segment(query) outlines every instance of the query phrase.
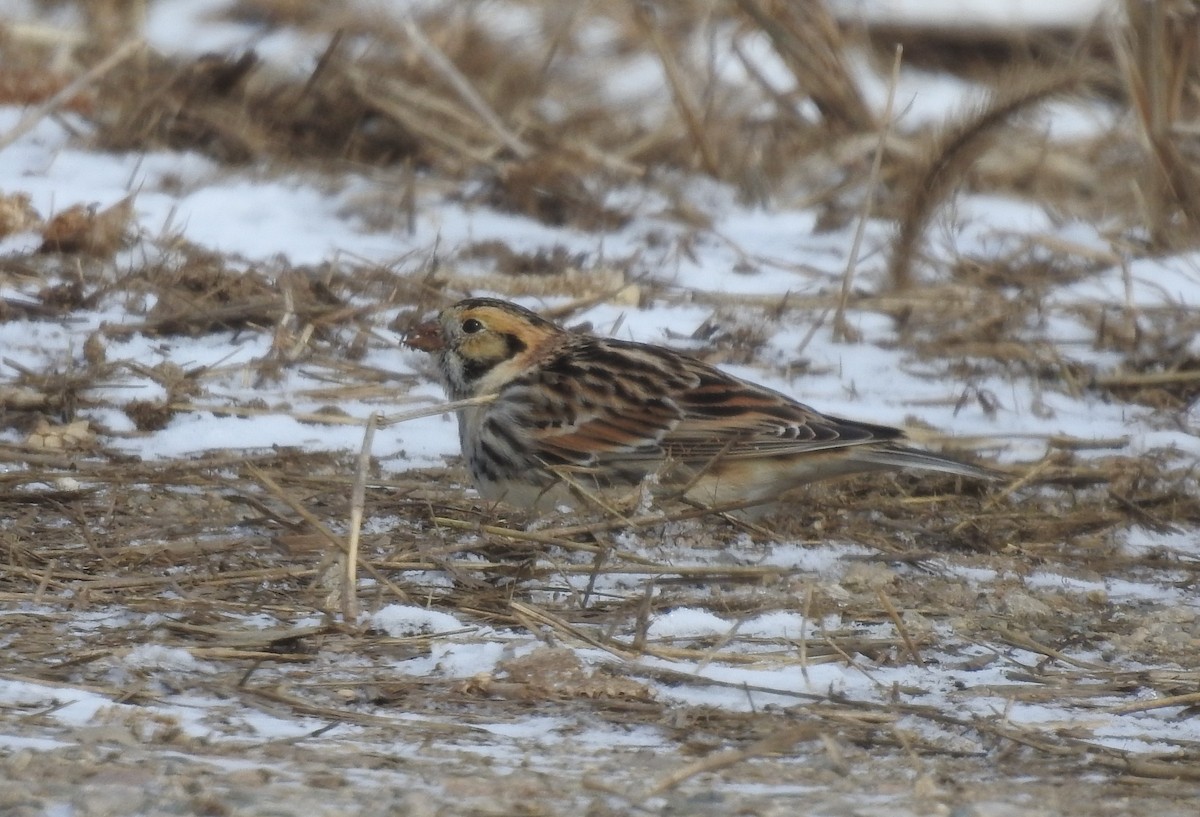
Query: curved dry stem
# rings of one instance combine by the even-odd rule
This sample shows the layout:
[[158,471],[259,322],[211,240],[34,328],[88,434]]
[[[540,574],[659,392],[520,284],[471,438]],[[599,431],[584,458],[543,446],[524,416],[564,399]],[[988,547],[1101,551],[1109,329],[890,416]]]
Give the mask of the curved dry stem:
[[916,174],[907,198],[908,205],[901,219],[888,270],[893,289],[900,290],[911,286],[913,258],[935,210],[959,184],[972,165],[990,146],[994,137],[1019,113],[1050,98],[1075,91],[1089,78],[1089,73],[1081,67],[1072,67],[1034,77],[1026,75],[997,83],[998,91],[980,107],[970,107],[956,118],[950,119],[932,146],[923,165]]

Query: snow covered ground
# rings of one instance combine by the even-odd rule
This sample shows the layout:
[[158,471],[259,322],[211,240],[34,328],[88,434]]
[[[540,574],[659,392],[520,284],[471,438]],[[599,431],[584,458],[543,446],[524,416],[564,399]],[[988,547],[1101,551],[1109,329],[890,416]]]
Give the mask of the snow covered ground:
[[[359,577],[367,611],[355,630],[301,600],[251,615],[216,605],[200,625],[222,631],[214,646],[198,646],[180,634],[192,621],[97,590],[99,602],[80,592],[88,580],[24,561],[30,517],[14,516],[0,525],[10,544],[0,645],[16,654],[34,635],[56,645],[41,659],[67,681],[40,679],[34,662],[0,662],[0,766],[17,785],[0,802],[14,814],[153,813],[165,805],[210,813],[293,813],[296,791],[314,791],[309,813],[454,813],[518,813],[743,813],[903,814],[1073,813],[1049,777],[1014,791],[1001,771],[988,780],[970,760],[1033,752],[1052,771],[1069,760],[1109,788],[1129,768],[1151,780],[1200,758],[1195,695],[1165,701],[1164,689],[1195,688],[1197,667],[1168,660],[1163,642],[1200,643],[1197,526],[1134,524],[1105,534],[1105,557],[1130,560],[1118,575],[1055,555],[1056,543],[1012,541],[1006,562],[928,546],[918,532],[880,528],[891,551],[813,529],[769,539],[734,533],[719,546],[687,545],[704,532],[684,522],[613,534],[618,557],[592,571],[593,555],[548,547],[534,561],[554,579],[510,586],[517,624],[454,606],[456,577],[426,563],[388,572],[408,600],[376,596],[377,578]],[[831,413],[956,436],[1019,475],[1040,462],[1052,441],[1069,441],[1078,459],[1149,458],[1186,471],[1200,458],[1200,407],[1167,412],[1008,367],[957,368],[913,350],[913,330],[880,309],[892,222],[868,222],[848,319],[858,341],[836,342],[827,307],[840,291],[857,220],[818,231],[816,207],[746,205],[732,188],[699,178],[679,178],[676,191],[706,226],[672,217],[674,203],[658,184],[630,182],[610,202],[631,215],[625,226],[597,232],[548,225],[482,204],[431,178],[418,185],[413,231],[374,228],[361,205],[397,179],[371,170],[231,166],[192,152],[112,153],[89,148],[87,120],[72,113],[47,118],[0,152],[0,194],[22,193],[43,217],[80,203],[104,210],[133,193],[134,240],[107,267],[113,288],[60,318],[37,315],[46,286],[70,281],[69,264],[50,281],[20,268],[43,241],[38,230],[17,231],[0,241],[0,384],[15,385],[22,371],[68,373],[82,366],[89,338],[102,337],[105,360],[123,364],[115,381],[79,395],[100,459],[126,455],[148,464],[285,450],[354,454],[367,416],[430,406],[442,397],[421,355],[372,339],[355,364],[394,377],[394,399],[369,389],[336,401],[350,423],[318,424],[301,419],[327,408],[331,385],[350,386],[336,361],[309,358],[264,380],[255,367],[279,352],[279,333],[239,329],[191,336],[134,331],[156,307],[152,296],[127,297],[119,284],[131,270],[177,263],[180,241],[226,256],[229,267],[274,277],[284,268],[371,268],[416,281],[435,257],[451,260],[447,298],[468,287],[544,310],[572,303],[569,293],[515,294],[463,250],[497,241],[522,254],[557,248],[595,270],[618,266],[643,296],[606,298],[570,316],[602,333],[703,351],[711,338],[753,329],[765,342],[725,366]],[[1200,308],[1200,267],[1195,253],[1138,256],[1114,222],[1065,217],[1041,202],[963,192],[931,236],[921,285],[952,293],[955,261],[1026,255],[1051,265],[1066,255],[1103,259],[1086,274],[1045,289],[1036,322],[1010,328],[1009,341],[1100,376],[1125,371],[1127,355],[1095,343],[1093,314],[1157,316]],[[326,38],[213,18],[230,4],[217,0],[152,1],[145,29],[151,47],[179,56],[251,48],[277,66],[308,69],[321,54]],[[446,466],[458,452],[453,422],[435,415],[379,428],[373,443],[383,482]],[[30,430],[13,422],[0,431],[6,491],[89,490],[102,482],[23,458]],[[896,104],[914,128],[979,93],[970,83],[906,71]],[[127,403],[173,399],[161,375],[166,364],[204,373],[204,392],[157,430],[140,430]],[[1053,107],[1054,134],[1086,134],[1113,127],[1117,116],[1099,104]],[[865,734],[895,748],[912,766],[880,773],[863,754]],[[668,95],[653,63],[612,92],[653,98]],[[15,2],[8,19],[73,25],[70,14]],[[199,601],[184,577],[154,591],[186,611]],[[371,535],[416,524],[401,511],[366,520]],[[392,305],[371,315],[382,331],[412,310]],[[1028,503],[1063,501],[1054,487],[1024,488]],[[25,110],[0,107],[0,135],[16,127]],[[592,629],[581,612],[590,604],[617,612]],[[909,593],[923,602],[888,614],[889,599]],[[335,326],[329,349],[349,348],[354,333]],[[139,484],[150,520],[163,495]],[[1180,354],[1200,357],[1200,339],[1180,337]],[[880,110],[887,83],[863,79]],[[725,584],[688,578],[696,575],[752,576]],[[165,776],[144,777],[139,762],[165,764]],[[812,309],[772,311],[785,296]],[[43,579],[35,600],[15,587]],[[216,682],[234,672],[254,683]],[[81,526],[79,548],[97,547]],[[344,507],[325,522],[341,530]],[[611,702],[603,716],[587,701]]]

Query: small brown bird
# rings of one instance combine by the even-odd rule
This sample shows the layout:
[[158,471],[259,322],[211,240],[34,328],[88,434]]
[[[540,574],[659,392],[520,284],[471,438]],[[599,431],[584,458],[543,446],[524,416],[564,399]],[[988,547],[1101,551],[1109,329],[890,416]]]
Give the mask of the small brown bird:
[[904,433],[898,429],[825,415],[783,394],[733,376],[696,359],[662,347],[570,332],[518,305],[495,299],[467,298],[406,335],[405,346],[433,354],[451,400],[493,395],[492,401],[458,411],[461,450],[476,487],[484,498],[535,509],[553,508],[563,503],[581,507],[613,490],[648,484],[658,493],[680,495],[709,506],[761,505],[804,483],[839,475],[911,467],[985,479],[996,478],[996,472],[903,445]]

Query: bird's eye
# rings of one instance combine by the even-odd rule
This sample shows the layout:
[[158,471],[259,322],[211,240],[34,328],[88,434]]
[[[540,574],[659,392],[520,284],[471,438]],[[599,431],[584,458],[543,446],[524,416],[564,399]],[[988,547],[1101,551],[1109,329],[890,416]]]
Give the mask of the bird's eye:
[[478,320],[473,318],[469,318],[462,323],[462,331],[468,334],[473,334],[478,332],[483,328],[483,324]]

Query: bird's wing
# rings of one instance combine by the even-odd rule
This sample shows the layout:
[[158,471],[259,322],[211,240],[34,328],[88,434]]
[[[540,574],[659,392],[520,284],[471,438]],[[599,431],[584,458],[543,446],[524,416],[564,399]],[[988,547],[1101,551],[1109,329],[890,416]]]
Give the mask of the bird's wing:
[[509,407],[515,423],[543,463],[554,466],[603,466],[619,463],[650,463],[663,458],[662,442],[685,417],[675,398],[693,386],[693,376],[667,356],[645,353],[645,347],[583,336],[571,336],[541,364],[503,389],[500,401]]
[[534,370],[508,386],[502,394],[517,423],[542,462],[548,465],[639,467],[652,471],[654,463],[666,460],[699,466],[718,457],[744,458],[795,454],[896,440],[903,436],[899,430],[826,416],[783,395],[724,373],[704,363],[657,347],[576,336]]
[[667,454],[676,459],[690,460],[718,456],[736,458],[770,457],[876,444],[903,439],[903,432],[895,428],[854,421],[823,414],[783,394],[732,376],[696,361],[693,368],[697,376],[697,386],[676,395],[684,417],[663,441]]

